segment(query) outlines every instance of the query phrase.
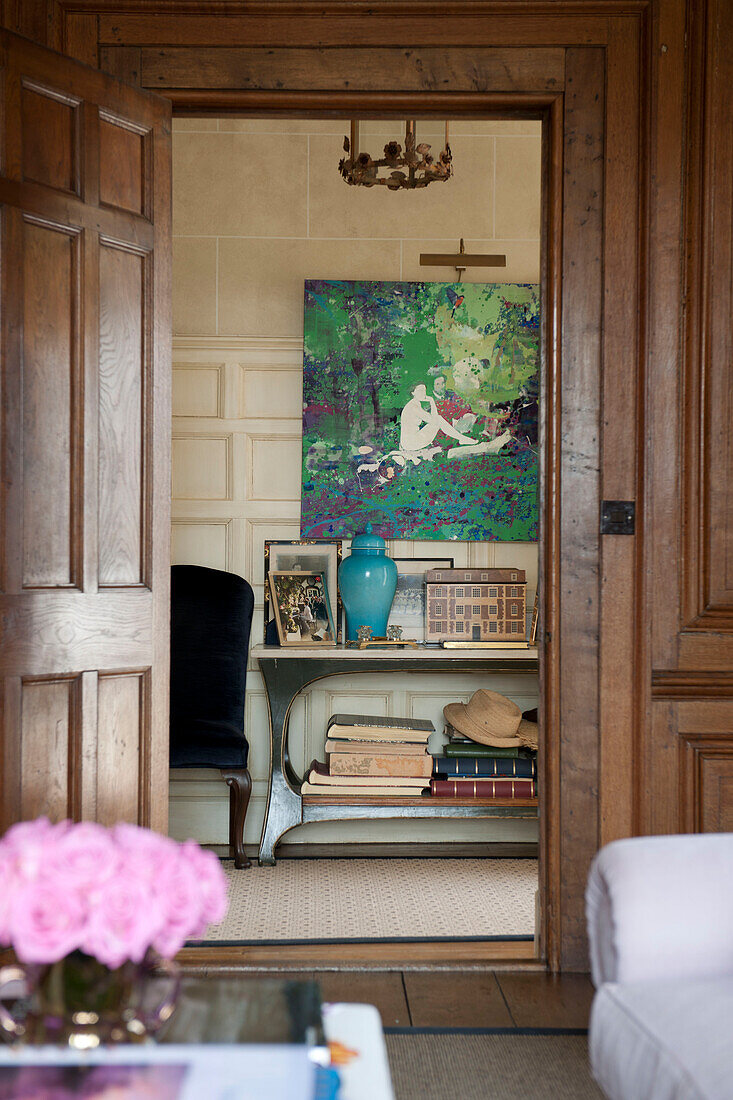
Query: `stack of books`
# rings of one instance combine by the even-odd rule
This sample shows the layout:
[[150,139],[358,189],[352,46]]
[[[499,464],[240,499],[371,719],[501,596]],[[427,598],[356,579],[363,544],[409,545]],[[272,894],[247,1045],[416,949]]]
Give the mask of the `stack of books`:
[[429,787],[433,770],[433,759],[427,751],[427,742],[435,727],[431,721],[402,718],[388,718],[364,715],[335,714],[328,720],[326,745],[327,763],[313,761],[305,781],[301,787],[301,794],[338,797],[416,797]]
[[450,738],[443,750],[443,755],[433,758],[433,775],[430,786],[431,796],[447,798],[469,798],[524,799],[537,797],[537,752],[523,748],[500,748],[478,743],[462,736],[447,725],[446,730]]

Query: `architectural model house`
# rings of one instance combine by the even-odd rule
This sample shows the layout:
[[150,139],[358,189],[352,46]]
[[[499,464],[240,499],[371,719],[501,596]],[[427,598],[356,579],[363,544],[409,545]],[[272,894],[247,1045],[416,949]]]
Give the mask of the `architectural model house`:
[[426,641],[440,641],[450,639],[470,641],[521,640],[525,635],[526,593],[526,572],[519,569],[443,569],[429,570],[426,575],[427,596],[426,603]]

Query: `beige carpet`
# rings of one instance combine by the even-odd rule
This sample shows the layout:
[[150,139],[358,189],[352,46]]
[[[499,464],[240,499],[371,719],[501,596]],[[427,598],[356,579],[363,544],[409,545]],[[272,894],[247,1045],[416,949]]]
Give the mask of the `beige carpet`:
[[300,941],[411,938],[481,938],[493,936],[534,936],[537,860],[523,859],[315,859],[311,860],[279,860],[275,867],[257,867],[237,872],[230,861],[223,864],[230,882],[230,908],[224,922],[210,928],[206,940],[229,941]]
[[439,1033],[410,1035],[387,1035],[386,1040],[396,1100],[534,1100],[541,1097],[550,1100],[602,1100],[603,1095],[591,1078],[587,1058],[587,1037],[572,1035],[468,1035]]

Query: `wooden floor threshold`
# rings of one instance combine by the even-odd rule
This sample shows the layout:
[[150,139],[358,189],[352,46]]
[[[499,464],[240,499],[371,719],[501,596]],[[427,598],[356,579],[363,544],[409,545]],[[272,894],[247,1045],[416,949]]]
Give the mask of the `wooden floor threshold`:
[[310,969],[315,968],[339,970],[358,969],[410,969],[436,966],[454,969],[477,966],[493,969],[544,969],[544,965],[537,960],[535,945],[532,941],[507,941],[458,942],[428,941],[417,943],[354,943],[285,945],[216,945],[185,948],[178,954],[177,960],[186,974],[204,974],[227,973],[255,969]]

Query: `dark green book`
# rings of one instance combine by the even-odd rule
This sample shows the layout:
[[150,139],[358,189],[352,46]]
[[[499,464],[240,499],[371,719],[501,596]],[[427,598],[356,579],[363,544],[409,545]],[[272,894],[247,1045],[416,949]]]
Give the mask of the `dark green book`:
[[508,758],[517,758],[520,753],[519,747],[501,748],[470,741],[464,742],[450,742],[443,747],[443,754],[448,757],[491,757],[503,759]]

